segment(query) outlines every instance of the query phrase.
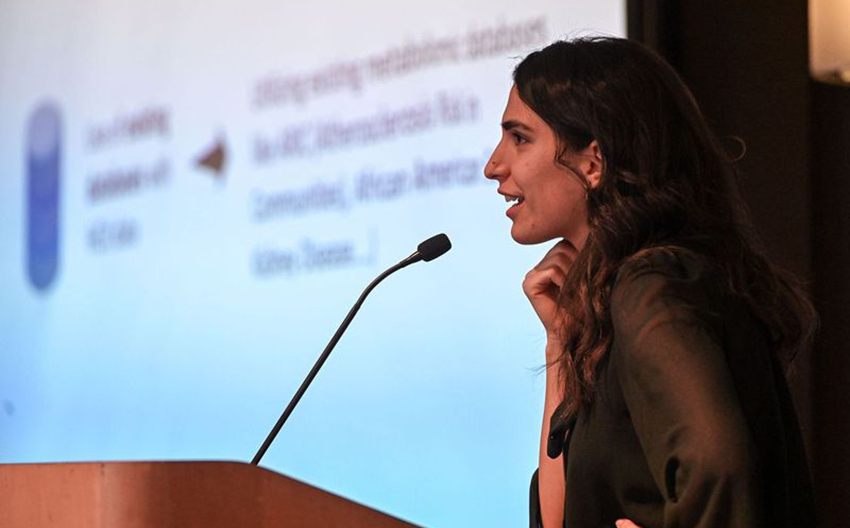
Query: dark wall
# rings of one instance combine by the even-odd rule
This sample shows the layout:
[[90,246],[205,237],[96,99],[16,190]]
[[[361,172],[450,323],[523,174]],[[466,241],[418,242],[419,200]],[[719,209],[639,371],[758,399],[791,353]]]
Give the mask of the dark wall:
[[717,133],[737,152],[736,137],[744,140],[747,152],[739,164],[742,191],[772,258],[808,280],[811,275],[809,148],[809,83],[808,79],[807,10],[805,1],[768,2],[715,0],[699,2],[647,1],[630,3],[642,6],[645,29],[642,36],[673,64],[693,92],[706,117]]
[[808,72],[808,38],[807,3],[802,0],[741,2],[729,0],[682,2],[667,0],[629,0],[629,35],[650,45],[671,62],[691,88],[707,119],[721,136],[743,138],[748,148],[739,165],[742,174],[741,189],[772,259],[807,281],[823,324],[813,349],[800,354],[789,376],[809,452],[822,526],[845,525],[842,507],[850,502],[850,299],[850,88],[811,82]]
[[850,381],[850,86],[833,86],[813,82],[812,93],[813,132],[812,137],[813,219],[812,227],[814,284],[815,301],[821,318],[821,327],[812,364],[812,395],[814,426],[815,481],[822,513],[822,526],[846,526],[847,506],[850,502]]

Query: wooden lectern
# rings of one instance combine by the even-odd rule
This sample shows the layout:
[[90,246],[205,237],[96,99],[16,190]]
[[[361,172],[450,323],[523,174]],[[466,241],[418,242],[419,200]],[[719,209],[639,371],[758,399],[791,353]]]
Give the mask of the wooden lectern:
[[298,528],[326,527],[398,528],[415,526],[403,521],[269,470],[238,462],[110,462],[102,463],[13,464],[0,466],[0,527],[7,528],[244,528],[289,527]]

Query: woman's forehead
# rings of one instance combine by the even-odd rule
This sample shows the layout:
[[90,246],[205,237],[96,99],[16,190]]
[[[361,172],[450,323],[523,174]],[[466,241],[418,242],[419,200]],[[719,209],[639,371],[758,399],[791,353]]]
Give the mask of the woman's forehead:
[[535,130],[546,124],[520,97],[515,84],[510,91],[508,101],[502,119],[502,126],[504,129],[521,128],[525,128],[529,130]]

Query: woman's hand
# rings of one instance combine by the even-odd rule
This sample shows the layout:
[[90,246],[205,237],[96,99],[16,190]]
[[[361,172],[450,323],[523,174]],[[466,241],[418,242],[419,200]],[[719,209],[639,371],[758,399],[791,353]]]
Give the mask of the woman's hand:
[[567,274],[577,254],[576,248],[567,240],[563,240],[554,245],[536,266],[528,272],[523,282],[523,289],[542,323],[549,338],[557,338],[558,331],[565,315],[556,302],[566,279]]
[[536,266],[528,272],[523,283],[523,289],[546,330],[547,335],[546,356],[547,361],[546,378],[546,392],[540,442],[538,474],[539,497],[542,523],[547,527],[563,526],[565,484],[562,454],[554,459],[549,458],[547,450],[551,416],[564,397],[563,388],[555,359],[563,352],[558,333],[565,316],[564,311],[558,306],[557,301],[568,272],[577,253],[576,248],[565,239],[553,246]]
[[631,521],[627,519],[620,519],[615,522],[616,527],[619,528],[642,528]]

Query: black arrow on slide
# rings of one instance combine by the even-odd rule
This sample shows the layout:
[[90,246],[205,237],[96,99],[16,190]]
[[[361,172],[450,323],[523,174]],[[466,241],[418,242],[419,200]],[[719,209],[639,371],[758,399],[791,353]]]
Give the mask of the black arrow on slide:
[[205,151],[197,158],[196,165],[200,168],[210,171],[216,179],[224,179],[224,167],[226,163],[227,155],[227,150],[225,140],[220,135],[216,140],[214,144]]

